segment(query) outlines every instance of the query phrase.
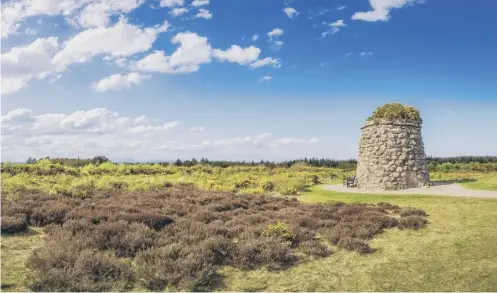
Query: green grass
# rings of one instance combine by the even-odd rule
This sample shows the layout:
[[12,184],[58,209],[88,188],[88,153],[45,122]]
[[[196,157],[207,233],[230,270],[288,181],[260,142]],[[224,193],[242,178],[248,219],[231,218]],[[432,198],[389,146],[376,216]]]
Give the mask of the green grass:
[[484,190],[497,191],[497,180],[493,181],[478,180],[473,182],[468,182],[460,183],[462,186],[468,189],[480,190]]
[[366,202],[371,203],[383,201],[404,206],[411,206],[425,210],[429,215],[429,223],[426,228],[416,231],[404,231],[392,228],[371,241],[371,246],[377,249],[376,253],[366,256],[339,250],[330,257],[302,264],[283,272],[268,272],[264,270],[244,271],[228,268],[223,269],[226,285],[225,290],[232,291],[497,291],[497,200],[483,199],[413,195],[342,194],[313,187],[310,192],[300,197],[303,202],[324,202],[332,200],[348,202]]
[[1,287],[2,291],[29,291],[25,286],[24,287],[26,274],[25,262],[34,248],[41,243],[43,236],[42,228],[30,228],[30,230],[26,233],[8,236],[1,235]]
[[464,187],[468,189],[497,191],[497,172],[489,172],[485,173],[481,172],[459,172],[439,173],[435,172],[430,174],[431,178],[434,182],[448,182],[459,183]]

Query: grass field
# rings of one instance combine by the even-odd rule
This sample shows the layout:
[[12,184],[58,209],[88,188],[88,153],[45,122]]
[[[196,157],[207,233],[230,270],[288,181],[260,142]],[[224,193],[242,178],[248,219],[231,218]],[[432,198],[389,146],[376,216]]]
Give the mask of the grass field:
[[273,273],[262,270],[254,271],[243,271],[225,267],[226,291],[497,291],[497,200],[485,199],[404,195],[341,194],[315,187],[309,192],[299,198],[304,202],[324,202],[332,200],[348,202],[365,202],[369,203],[383,201],[402,206],[411,206],[425,210],[429,214],[427,227],[417,231],[388,230],[371,241],[371,247],[378,249],[374,254],[365,256],[354,253],[340,251],[327,258],[300,265],[281,273]]
[[464,187],[468,189],[483,190],[497,190],[497,172],[485,172],[487,173],[479,172],[448,172],[446,173],[437,172],[433,173],[430,173],[431,180],[437,182],[437,181],[446,182],[452,182],[461,184]]
[[[418,231],[390,229],[373,239],[369,244],[378,251],[369,255],[363,255],[353,252],[337,250],[331,256],[298,265],[284,271],[272,272],[262,269],[249,271],[225,267],[219,270],[224,277],[224,284],[218,289],[224,291],[497,291],[497,200],[483,199],[410,195],[341,194],[324,190],[317,186],[299,197],[301,201],[310,203],[334,201],[374,203],[383,201],[402,206],[410,206],[425,210],[428,214],[429,225]],[[38,228],[28,235],[2,237],[2,290],[15,291],[27,290],[22,283],[25,272],[23,263],[42,236]]]

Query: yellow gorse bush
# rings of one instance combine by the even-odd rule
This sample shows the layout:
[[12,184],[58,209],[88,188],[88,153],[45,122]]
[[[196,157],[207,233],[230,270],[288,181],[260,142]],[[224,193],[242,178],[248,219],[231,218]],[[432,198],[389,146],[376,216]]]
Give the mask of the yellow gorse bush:
[[261,194],[276,193],[286,195],[297,195],[306,190],[313,185],[321,183],[330,179],[342,177],[346,174],[350,176],[352,172],[344,172],[343,170],[323,167],[312,167],[302,164],[296,164],[289,168],[282,167],[270,168],[263,166],[232,166],[224,168],[205,165],[198,165],[189,167],[169,165],[165,166],[157,164],[118,164],[107,162],[97,165],[90,164],[83,167],[69,167],[52,163],[48,160],[41,160],[34,164],[2,164],[2,192],[9,195],[20,194],[25,191],[67,195],[71,196],[84,197],[90,196],[94,190],[108,191],[115,190],[149,191],[162,189],[169,184],[180,183],[190,183],[200,189],[210,191],[227,191],[237,193],[250,193]]

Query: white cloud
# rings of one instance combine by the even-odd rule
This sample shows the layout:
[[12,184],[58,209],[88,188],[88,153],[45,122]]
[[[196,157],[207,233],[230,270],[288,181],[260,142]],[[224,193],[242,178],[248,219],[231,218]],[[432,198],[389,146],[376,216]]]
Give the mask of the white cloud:
[[342,57],[345,58],[346,58],[354,54],[351,52],[348,53],[347,53]]
[[253,42],[257,41],[258,37],[259,39],[259,35],[258,34],[254,34],[251,39],[253,40],[251,41],[255,41]]
[[[180,124],[178,121],[150,123],[148,118],[144,116],[132,117],[122,117],[119,113],[102,108],[96,108],[88,111],[80,110],[69,114],[51,113],[36,115],[31,111],[27,109],[18,109],[11,111],[1,118],[2,124],[2,135],[7,134],[12,135],[16,138],[22,139],[37,136],[60,136],[77,135],[90,138],[89,141],[96,139],[93,135],[104,135],[119,136],[124,139],[128,133],[143,135],[165,131],[176,127]],[[8,132],[14,127],[15,132]]]
[[104,56],[102,59],[102,60],[107,62],[109,65],[113,63],[119,67],[124,68],[128,67],[129,66],[129,62],[128,59],[124,58],[125,57],[117,58],[109,56]]
[[272,77],[270,76],[263,76],[259,78],[259,82],[264,82],[273,80],[272,79]]
[[388,21],[390,18],[390,10],[397,8],[401,8],[407,5],[412,5],[416,3],[422,3],[424,0],[369,0],[370,5],[372,10],[365,12],[356,12],[352,17],[353,20],[360,20],[372,22],[381,21]]
[[11,124],[15,126],[17,124],[21,124],[32,121],[33,119],[32,111],[28,109],[21,108],[10,111],[6,115],[1,117],[1,119],[2,125],[9,124]]
[[205,127],[197,126],[193,127],[192,126],[189,130],[189,132],[196,133],[204,132],[205,131]]
[[340,31],[340,28],[348,26],[344,23],[344,22],[343,18],[332,23],[329,23],[323,22],[323,24],[329,26],[330,28],[329,30],[322,32],[321,37],[322,40],[324,38],[331,34],[332,35]]
[[166,20],[161,26],[157,25],[154,27],[140,28],[135,25],[127,23],[126,19],[122,18],[113,26],[109,27],[92,28],[77,34],[66,42],[63,49],[54,56],[53,61],[59,71],[64,71],[69,64],[87,62],[97,55],[108,55],[114,57],[123,57],[132,55],[149,50],[156,39],[158,34],[167,31],[169,25]]
[[241,65],[246,65],[253,62],[257,60],[261,52],[259,48],[252,46],[246,48],[242,48],[237,45],[232,45],[230,48],[224,51],[219,49],[213,49],[213,56],[222,62],[227,61],[233,63],[237,63]]
[[291,19],[292,19],[300,14],[299,13],[295,8],[289,7],[287,7],[283,9],[283,12]]
[[67,22],[73,25],[84,28],[108,26],[110,23],[111,16],[121,14],[126,14],[140,6],[145,0],[18,0],[14,1],[6,1],[2,3],[2,38],[7,38],[9,35],[16,34],[26,18],[40,16],[56,16],[60,15],[66,18]]
[[176,17],[184,14],[188,12],[188,8],[182,7],[176,7],[174,8],[168,13],[172,16]]
[[14,47],[8,52],[1,55],[1,87],[2,95],[4,95],[18,91],[27,85],[30,80],[35,79],[43,79],[49,75],[53,69],[51,62],[52,57],[56,52],[58,48],[58,39],[54,37],[48,38],[40,38],[25,46],[21,47]]
[[16,34],[26,18],[45,15],[49,16],[62,15],[67,16],[94,0],[19,0],[17,1],[2,1],[1,8],[1,37],[6,39],[9,35]]
[[271,40],[274,37],[278,37],[283,35],[284,34],[284,30],[279,28],[276,28],[267,33],[268,36]]
[[243,48],[237,45],[233,45],[226,50],[218,49],[213,49],[209,43],[207,38],[199,36],[195,33],[188,32],[184,33],[179,33],[172,39],[172,43],[181,45],[172,55],[168,56],[162,51],[156,51],[132,64],[131,68],[135,70],[149,72],[158,72],[172,74],[196,72],[202,64],[210,63],[212,57],[222,62],[226,62],[236,63],[242,65],[247,65],[251,68],[257,68],[267,65],[271,65],[275,67],[280,67],[280,60],[267,57],[258,61],[261,50],[254,46]]
[[139,85],[143,81],[150,78],[150,76],[142,75],[138,73],[134,72],[127,75],[115,74],[108,77],[102,79],[92,84],[92,88],[97,92],[119,91],[131,88],[132,85]]
[[361,51],[360,56],[371,56],[374,54],[371,52],[362,52]]
[[257,144],[263,141],[267,138],[271,136],[271,133],[261,133],[261,134],[254,136],[250,136],[231,138],[218,140],[213,142],[213,145],[224,146],[234,146],[246,144]]
[[30,28],[26,28],[25,33],[26,35],[33,36],[37,34],[36,30]]
[[312,144],[320,141],[316,138],[307,139],[293,138],[274,138],[268,131],[253,135],[230,137],[215,137],[205,138],[205,134],[198,134],[205,131],[205,127],[201,126],[182,128],[180,122],[153,118],[142,115],[136,116],[126,116],[102,107],[88,110],[81,110],[70,113],[50,113],[38,114],[28,109],[17,109],[9,112],[0,118],[2,150],[2,160],[22,161],[29,157],[90,157],[98,155],[105,155],[112,159],[132,158],[136,160],[157,159],[175,159],[179,157],[205,157],[220,156],[225,158],[231,154],[238,156],[248,154],[258,158],[264,152],[274,150],[281,152],[285,146]]
[[346,8],[346,7],[347,6],[344,5],[336,7],[336,10],[339,11],[340,11]]
[[284,44],[284,42],[279,40],[275,40],[271,42],[271,49],[275,50],[276,51],[280,49],[281,49]]
[[281,67],[281,60],[279,59],[275,59],[271,57],[268,57],[261,59],[254,62],[249,65],[249,66],[253,69],[261,67],[268,65],[272,65],[272,66],[277,68]]
[[320,17],[333,10],[329,9],[330,8],[320,8],[319,10],[315,11],[309,10],[309,14],[312,15],[307,19],[313,19],[315,17]]
[[161,0],[160,5],[162,7],[168,7],[183,6],[184,4],[184,0]]
[[198,13],[195,16],[195,18],[199,18],[210,19],[212,18],[212,14],[209,10],[202,8],[200,8]]
[[111,16],[117,14],[128,13],[140,6],[144,1],[142,0],[98,0],[91,3],[86,6],[77,16],[70,20],[71,23],[76,24],[84,28],[99,27],[105,27],[109,25]]
[[133,134],[138,134],[154,132],[159,132],[165,130],[171,129],[176,127],[180,124],[179,123],[178,121],[174,121],[172,122],[168,122],[161,125],[155,126],[149,124],[145,125],[139,125],[134,127],[128,128],[125,132]]
[[346,25],[343,20],[344,19],[339,19],[341,20],[338,20],[335,22],[329,24],[329,26],[334,27],[345,27]]
[[115,60],[115,64],[120,67],[124,67],[123,68],[128,66],[128,60],[125,58],[119,58]]
[[320,142],[321,141],[317,138],[315,137],[308,140],[307,139],[289,138],[285,138],[274,140],[269,146],[272,148],[278,148],[283,146],[301,144],[315,144]]
[[156,51],[133,64],[132,67],[136,70],[151,72],[172,73],[187,73],[199,71],[199,65],[211,62],[211,56],[212,48],[208,42],[208,38],[199,36],[196,33],[186,32],[184,33],[179,33],[172,38],[172,43],[180,45],[172,55],[168,56],[167,57],[163,51]]
[[190,4],[195,7],[199,7],[202,6],[207,5],[209,4],[209,0],[195,0]]
[[276,39],[284,34],[284,30],[279,28],[276,28],[271,31],[267,33],[267,35],[269,38],[269,42],[271,45],[271,49],[275,50],[276,51],[280,49],[284,44],[284,42]]

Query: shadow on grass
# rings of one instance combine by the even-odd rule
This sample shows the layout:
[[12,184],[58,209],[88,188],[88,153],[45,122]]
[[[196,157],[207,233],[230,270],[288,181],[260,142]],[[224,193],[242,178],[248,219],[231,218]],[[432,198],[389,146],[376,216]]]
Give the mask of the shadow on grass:
[[12,284],[0,284],[0,289],[4,290],[7,289],[13,288],[15,286]]
[[35,236],[40,234],[41,232],[38,231],[33,229],[30,227],[28,227],[28,230],[23,232],[17,233],[1,233],[1,237],[11,237],[28,236]]

